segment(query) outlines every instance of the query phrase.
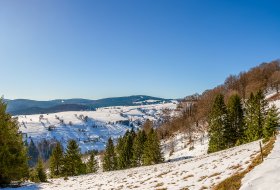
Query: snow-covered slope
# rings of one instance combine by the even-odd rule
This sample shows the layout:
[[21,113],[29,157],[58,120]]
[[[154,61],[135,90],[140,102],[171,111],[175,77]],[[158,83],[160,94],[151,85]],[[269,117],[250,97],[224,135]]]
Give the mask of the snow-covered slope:
[[62,112],[50,114],[32,115],[22,115],[16,116],[20,124],[20,130],[23,134],[23,136],[29,140],[32,138],[36,143],[44,139],[49,140],[59,140],[63,145],[65,147],[69,139],[75,139],[79,144],[82,152],[94,149],[100,150],[104,149],[106,141],[110,136],[115,139],[124,134],[129,129],[133,127],[137,128],[147,119],[155,121],[160,119],[163,109],[175,109],[178,102],[171,102],[173,103],[168,103],[148,105],[126,106],[110,107],[100,108],[95,111],[76,111]]
[[45,189],[54,190],[69,189],[73,190],[94,189],[98,190],[115,189],[137,189],[141,190],[160,189],[168,189],[172,190],[187,189],[194,190],[205,189],[209,189],[224,179],[236,172],[244,169],[249,165],[251,157],[257,154],[259,149],[259,145],[257,141],[212,154],[200,156],[195,158],[144,167],[135,168],[126,170],[99,173],[73,177],[69,177],[68,181],[62,178],[56,179],[50,179],[49,183],[35,184],[31,184],[19,189]]
[[239,190],[261,190],[265,189],[274,190],[279,190],[280,188],[280,176],[279,178],[280,170],[280,135],[278,135],[274,145],[274,147],[272,151],[264,160],[264,162],[257,166],[242,179],[242,186]]

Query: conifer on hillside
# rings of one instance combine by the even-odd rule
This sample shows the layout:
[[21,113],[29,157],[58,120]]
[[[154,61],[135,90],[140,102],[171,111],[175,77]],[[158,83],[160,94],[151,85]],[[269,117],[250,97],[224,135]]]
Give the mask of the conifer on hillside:
[[124,136],[119,138],[118,143],[116,147],[118,164],[118,168],[121,169],[129,168],[131,166],[133,154],[132,150],[134,134],[133,133],[135,132],[127,131]]
[[110,137],[108,140],[104,154],[103,161],[103,170],[105,171],[109,171],[116,170],[118,168],[117,165],[117,158],[115,152],[115,150],[112,138]]
[[146,134],[144,130],[139,130],[134,140],[132,149],[133,151],[132,165],[135,167],[143,165],[142,164],[142,163],[144,148],[145,142],[147,138]]
[[23,179],[28,176],[27,153],[26,149],[22,140],[22,135],[18,131],[19,126],[16,120],[12,118],[9,114],[6,113],[6,105],[3,101],[3,99],[0,99],[0,186],[6,185],[13,181],[18,181]]
[[161,151],[160,142],[157,136],[157,135],[156,131],[152,128],[151,129],[147,136],[147,139],[144,144],[144,148],[143,155],[142,159],[143,165],[148,165],[157,164],[163,162],[163,157]]
[[226,106],[224,102],[224,97],[222,94],[218,94],[215,99],[210,113],[209,120],[209,138],[210,138],[209,142],[208,153],[210,153],[225,149],[227,145],[226,140],[227,142],[225,133],[227,128],[228,128],[229,123],[228,121],[227,110]]
[[236,144],[240,144],[243,141],[244,137],[244,114],[240,97],[236,94],[235,94],[230,97],[227,105],[228,119],[229,124],[225,131],[225,136],[227,143],[227,147],[232,147],[236,145]]
[[263,129],[265,118],[267,114],[267,108],[268,104],[262,92],[258,91],[255,96],[252,92],[249,98],[246,103],[245,113],[245,125],[246,129],[245,133],[247,142],[249,142],[257,140],[263,137]]
[[73,176],[86,173],[86,167],[84,163],[82,162],[80,150],[78,145],[76,141],[74,140],[70,140],[68,143],[65,155],[64,155],[62,171],[63,175],[68,176]]
[[96,159],[95,156],[96,156],[94,152],[93,151],[90,155],[89,159],[86,165],[87,165],[87,173],[93,173],[97,172],[98,168],[98,164]]
[[46,182],[47,180],[47,176],[43,165],[43,161],[40,157],[38,160],[38,163],[36,167],[36,171],[38,176],[38,178],[40,181],[41,182]]
[[52,152],[52,154],[50,158],[50,168],[51,176],[53,177],[57,177],[61,175],[63,163],[63,157],[64,159],[63,150],[61,145],[58,141],[55,146]]
[[278,110],[274,104],[268,111],[267,117],[266,118],[264,124],[263,132],[264,138],[267,141],[276,131],[276,129],[279,125],[279,115]]

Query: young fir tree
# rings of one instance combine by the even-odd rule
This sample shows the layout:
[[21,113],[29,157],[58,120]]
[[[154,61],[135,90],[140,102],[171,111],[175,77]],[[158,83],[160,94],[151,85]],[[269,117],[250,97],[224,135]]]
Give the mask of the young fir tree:
[[133,151],[132,166],[137,167],[137,166],[141,166],[142,164],[143,155],[144,145],[147,138],[146,134],[144,130],[140,130],[137,134],[134,140],[133,146],[132,149]]
[[76,141],[74,140],[70,140],[68,143],[65,155],[64,155],[62,171],[63,175],[68,176],[73,176],[82,174],[86,173],[86,169],[85,164],[83,164],[79,147]]
[[263,129],[265,117],[267,113],[267,105],[268,105],[262,92],[258,91],[254,96],[251,92],[251,94],[249,98],[246,103],[246,108],[245,121],[246,131],[245,131],[247,142],[249,142],[257,140],[263,137]]
[[95,160],[95,156],[96,156],[94,152],[93,151],[90,155],[89,159],[87,163],[87,173],[93,173],[97,172],[98,168],[98,164],[96,158]]
[[47,176],[45,170],[44,171],[43,161],[40,157],[38,160],[38,163],[36,167],[36,172],[38,176],[39,181],[42,182],[46,182],[47,180]]
[[236,145],[236,144],[240,144],[243,140],[244,136],[244,115],[241,101],[240,97],[236,94],[234,95],[232,95],[229,99],[227,107],[228,113],[228,118],[229,124],[227,128],[226,127],[225,135],[227,143],[227,147],[232,147]]
[[157,134],[153,128],[152,128],[148,134],[147,136],[147,140],[145,141],[143,155],[142,159],[143,165],[148,165],[157,164],[163,162],[163,159],[160,146],[160,142],[157,136]]
[[109,138],[107,143],[104,155],[103,162],[103,170],[105,171],[109,171],[116,170],[118,168],[117,165],[117,160],[114,148],[113,140],[110,138]]
[[36,166],[35,169],[34,169],[31,171],[30,180],[37,183],[40,182],[46,182],[47,180],[47,176],[45,170],[44,171],[43,160],[40,158],[38,158],[38,161]]
[[12,181],[18,181],[28,176],[28,170],[26,149],[24,145],[22,139],[22,135],[18,131],[18,124],[16,120],[12,118],[9,114],[6,113],[6,105],[1,98],[0,101],[0,187],[8,184]]
[[35,144],[33,140],[31,139],[30,143],[28,147],[28,154],[29,158],[28,163],[30,167],[34,167],[37,164],[39,156],[39,152],[38,149]]
[[132,158],[133,154],[132,155],[133,138],[134,132],[130,132],[128,130],[122,138],[119,138],[118,143],[116,149],[117,152],[118,168],[121,169],[129,168],[130,167],[132,162]]
[[63,150],[61,145],[58,141],[55,146],[52,152],[52,154],[50,158],[50,167],[51,177],[58,177],[60,176],[62,171],[63,157],[64,157],[63,154]]
[[224,97],[222,94],[218,94],[220,95],[217,95],[214,101],[209,117],[209,138],[210,138],[209,142],[208,153],[210,153],[225,149],[227,144],[226,141],[227,143],[225,132],[228,127],[228,119],[226,106],[224,102]]
[[263,130],[263,133],[265,141],[266,141],[275,133],[276,129],[279,125],[279,115],[278,110],[274,104],[268,111],[267,117],[266,117]]

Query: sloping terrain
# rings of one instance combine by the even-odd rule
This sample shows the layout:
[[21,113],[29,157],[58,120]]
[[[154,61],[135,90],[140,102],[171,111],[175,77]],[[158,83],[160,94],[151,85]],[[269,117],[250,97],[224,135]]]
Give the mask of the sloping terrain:
[[280,179],[279,175],[280,167],[280,136],[278,135],[274,145],[274,147],[272,151],[264,160],[264,162],[257,166],[245,176],[242,180],[242,185],[240,189],[241,190],[261,190],[265,189],[274,190],[279,190],[280,188]]
[[48,114],[26,115],[22,115],[16,116],[20,124],[20,130],[24,137],[28,141],[32,138],[34,142],[39,142],[45,139],[48,140],[56,140],[61,142],[65,148],[69,139],[73,139],[78,142],[83,153],[91,149],[103,150],[107,141],[110,136],[114,139],[116,139],[121,135],[123,135],[129,128],[130,130],[133,126],[136,130],[145,120],[149,119],[153,121],[160,120],[163,109],[169,109],[174,110],[177,105],[177,102],[148,105],[127,106],[123,106],[99,108],[95,111],[75,111],[63,112]]
[[137,189],[141,190],[156,189],[168,189],[172,190],[189,189],[197,190],[202,189],[209,189],[224,179],[236,172],[244,170],[250,163],[251,158],[257,154],[259,150],[259,142],[258,141],[243,145],[223,151],[207,155],[203,155],[195,158],[161,164],[118,171],[107,172],[71,177],[67,181],[62,178],[56,179],[50,179],[49,183],[35,184],[30,184],[19,189],[45,189],[54,190],[69,189],[73,190],[94,189],[98,190],[115,189]]

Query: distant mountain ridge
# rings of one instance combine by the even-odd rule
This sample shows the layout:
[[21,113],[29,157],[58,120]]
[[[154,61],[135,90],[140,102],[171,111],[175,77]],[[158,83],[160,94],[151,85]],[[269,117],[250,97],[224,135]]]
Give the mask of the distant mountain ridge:
[[149,96],[143,95],[136,95],[132,96],[120,97],[106,98],[97,100],[81,99],[59,99],[47,101],[40,101],[25,99],[19,99],[11,100],[7,99],[3,100],[7,103],[7,110],[10,114],[15,115],[22,115],[41,114],[52,113],[66,111],[94,110],[101,107],[120,106],[130,106],[142,104],[145,105],[159,103],[167,102],[171,102],[173,99],[167,99]]

